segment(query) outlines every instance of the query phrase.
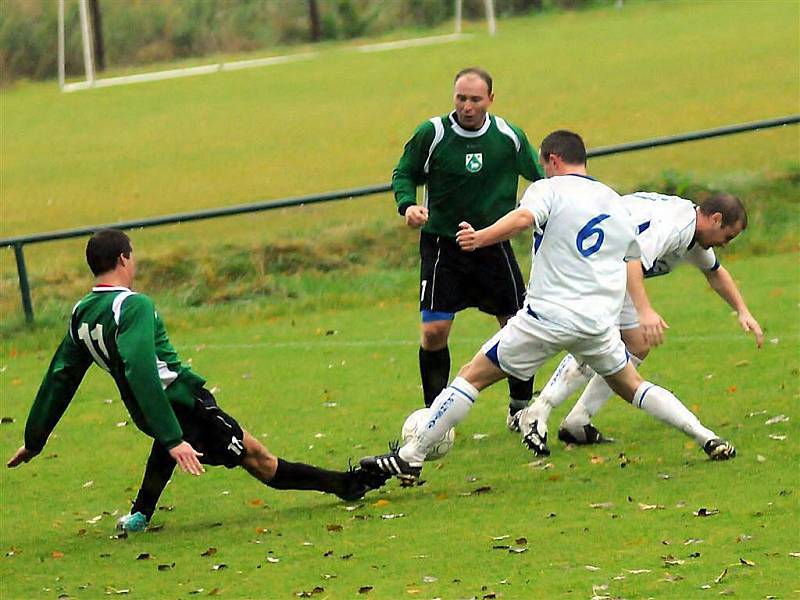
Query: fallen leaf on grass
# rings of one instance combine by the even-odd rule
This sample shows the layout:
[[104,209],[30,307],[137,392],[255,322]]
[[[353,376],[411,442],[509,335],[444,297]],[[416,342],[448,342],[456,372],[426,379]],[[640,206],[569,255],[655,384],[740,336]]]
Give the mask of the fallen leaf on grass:
[[782,441],[786,439],[787,437],[786,435],[770,434],[768,437],[773,440],[778,441]]
[[390,501],[386,499],[382,498],[373,503],[374,508],[375,507],[384,507],[389,505]]
[[540,459],[527,464],[528,466],[534,469],[539,470],[548,470],[554,468],[554,464],[546,461],[546,459]]
[[168,564],[159,564],[157,567],[158,571],[165,571],[170,570],[175,567],[175,562]]
[[509,547],[509,553],[516,554],[520,554],[528,551],[528,548],[525,546],[513,546]]
[[0,418],[0,424],[10,424],[15,422],[15,419],[12,417],[3,416],[5,417]]
[[686,560],[678,559],[672,555],[661,556],[666,566],[674,566],[683,565]]
[[204,557],[208,557],[213,555],[217,553],[217,548],[215,547],[209,547],[209,548],[200,554],[200,556]]
[[723,596],[734,595],[735,593],[736,592],[732,589],[726,589],[724,590],[719,592],[719,595],[725,595]]
[[404,517],[406,515],[403,513],[397,513],[395,514],[387,514],[381,515],[381,519],[388,520],[390,520]]
[[749,362],[751,361],[744,359],[739,361],[733,366],[738,367],[742,367],[747,366],[751,363]]
[[64,557],[65,555],[63,552],[59,551],[56,550],[51,553],[51,557],[54,559],[59,559]]
[[648,569],[623,569],[630,574],[636,575],[640,574],[649,573],[652,571]]
[[709,509],[709,508],[702,507],[692,514],[698,517],[706,517],[716,515],[720,513],[719,509],[713,508]]
[[353,553],[350,553],[340,556],[340,559],[344,560],[348,560],[352,558],[353,557]]
[[438,578],[434,576],[424,576],[422,580],[425,583],[433,583],[439,580],[438,579]]
[[368,594],[373,588],[373,586],[368,585],[366,586],[361,586],[358,591],[359,594]]
[[276,564],[280,562],[280,559],[276,557],[267,556],[266,558],[267,562],[272,564]]
[[151,555],[148,553],[140,553],[136,558],[136,560],[147,560],[151,558]]
[[756,562],[755,564],[754,562],[744,558],[740,558],[739,561],[741,565],[753,567],[756,566]]
[[683,579],[683,577],[679,575],[673,575],[667,572],[666,571],[663,578],[659,581],[672,583]]
[[88,488],[94,485],[94,481],[92,480],[90,480],[82,484],[82,488]]
[[85,521],[90,524],[95,524],[101,520],[102,518],[102,514],[100,515],[98,515]]
[[591,464],[600,464],[604,463],[606,459],[604,457],[600,456],[593,455],[590,460]]
[[783,414],[779,414],[765,421],[765,425],[771,425],[775,424],[789,421],[789,417]]
[[585,565],[585,569],[595,572],[601,570],[599,567],[592,565]]
[[722,582],[722,580],[726,577],[728,570],[726,567],[715,579],[714,582],[718,584]]
[[497,544],[499,545],[493,545],[493,547],[492,548],[496,550],[508,550],[512,547],[509,545]]
[[482,440],[488,437],[488,434],[480,433],[474,433],[472,437],[473,440]]
[[640,510],[644,511],[655,510],[661,510],[665,508],[663,505],[653,504],[647,504],[639,502],[638,505]]
[[326,526],[326,530],[330,532],[340,532],[344,529],[341,525],[337,524],[327,524]]
[[800,552],[790,552],[789,555],[791,557],[796,558],[800,558]]
[[611,502],[601,502],[599,503],[594,503],[590,504],[590,507],[594,509],[610,509],[614,507],[614,504]]
[[528,541],[526,537],[520,537],[515,539],[515,543],[520,546],[527,545]]
[[162,511],[169,512],[173,511],[175,509],[175,505],[164,505],[158,507],[158,510]]
[[122,422],[117,422],[116,425],[118,427],[124,427],[128,425],[128,422],[126,421],[120,421]]
[[761,463],[765,463],[767,459],[766,458],[765,456],[758,454],[757,454],[756,458],[757,462]]
[[227,568],[227,564],[223,563],[219,563],[221,564],[217,564],[213,565],[211,570],[216,571],[218,571],[223,570]]
[[504,535],[496,536],[491,539],[494,541],[501,541],[510,537],[510,535],[506,534]]
[[257,499],[252,499],[249,503],[250,506],[254,507],[258,507],[262,505],[263,504],[263,500],[259,498],[255,498]]

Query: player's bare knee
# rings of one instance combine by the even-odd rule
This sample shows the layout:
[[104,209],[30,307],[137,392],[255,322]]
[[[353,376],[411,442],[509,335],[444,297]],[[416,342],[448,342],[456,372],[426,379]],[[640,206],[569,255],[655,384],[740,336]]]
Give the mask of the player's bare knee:
[[421,345],[423,349],[431,351],[440,350],[447,346],[449,334],[452,321],[438,321],[423,324],[421,332]]

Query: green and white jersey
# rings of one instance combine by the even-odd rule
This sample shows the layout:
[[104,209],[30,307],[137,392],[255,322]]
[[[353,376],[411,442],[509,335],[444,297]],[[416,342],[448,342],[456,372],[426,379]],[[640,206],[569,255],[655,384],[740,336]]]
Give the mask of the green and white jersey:
[[523,131],[500,117],[488,114],[483,126],[474,131],[464,129],[457,123],[454,112],[448,115],[432,118],[420,125],[405,146],[403,154],[393,173],[392,184],[396,202],[401,213],[410,205],[416,204],[416,186],[425,184],[425,205],[429,210],[429,218],[422,230],[429,233],[454,238],[460,221],[467,221],[476,229],[486,227],[516,207],[518,180],[520,175],[532,182],[541,179],[543,174],[535,152]]
[[206,382],[181,363],[167,336],[166,330],[150,298],[123,287],[97,286],[73,307],[68,331],[55,354],[38,392],[26,424],[25,445],[29,450],[38,451],[42,449],[48,437],[70,403],[87,369],[93,362],[110,374],[116,383],[123,401],[137,427],[170,449],[182,442],[182,431],[171,404],[194,405],[196,391]]

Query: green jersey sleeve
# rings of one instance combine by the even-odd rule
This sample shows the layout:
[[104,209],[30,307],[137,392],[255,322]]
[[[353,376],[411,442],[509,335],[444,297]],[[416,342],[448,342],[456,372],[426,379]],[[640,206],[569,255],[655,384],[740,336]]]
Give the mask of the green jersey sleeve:
[[38,391],[26,423],[24,439],[26,448],[33,452],[39,453],[46,443],[48,437],[68,407],[91,362],[91,357],[75,343],[68,333],[56,351]]
[[517,135],[520,141],[520,147],[517,153],[517,172],[526,179],[532,182],[544,178],[544,173],[538,159],[538,153],[531,145],[524,131],[516,126],[510,125]]
[[429,120],[417,127],[411,139],[405,144],[403,153],[392,174],[392,186],[398,210],[402,215],[408,206],[416,204],[416,188],[425,182],[427,175],[425,171],[425,164],[428,158],[428,153],[434,137],[434,126]]
[[155,309],[152,300],[143,294],[134,294],[125,299],[122,305],[117,336],[117,349],[124,364],[125,376],[135,400],[139,407],[155,439],[169,449],[181,443],[183,434],[174,412],[161,383],[159,375],[155,343],[155,326],[156,322]]

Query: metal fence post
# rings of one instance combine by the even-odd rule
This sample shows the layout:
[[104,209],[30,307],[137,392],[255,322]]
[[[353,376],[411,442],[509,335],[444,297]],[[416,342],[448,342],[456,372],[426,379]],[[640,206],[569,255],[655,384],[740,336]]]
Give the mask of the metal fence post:
[[33,322],[34,317],[27,272],[23,250],[23,244],[13,244],[16,261],[23,308],[27,322]]

